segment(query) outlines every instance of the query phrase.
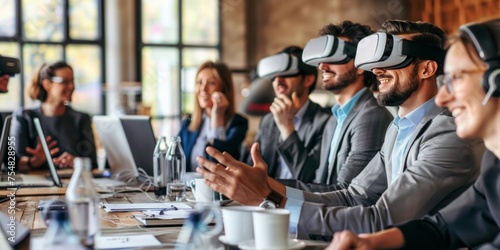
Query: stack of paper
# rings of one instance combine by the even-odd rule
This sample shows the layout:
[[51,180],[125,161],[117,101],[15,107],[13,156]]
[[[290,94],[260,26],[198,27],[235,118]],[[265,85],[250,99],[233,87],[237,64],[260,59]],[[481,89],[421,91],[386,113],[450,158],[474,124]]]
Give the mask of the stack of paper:
[[167,210],[171,210],[172,207],[174,207],[178,210],[192,210],[192,207],[184,203],[176,202],[170,203],[133,203],[117,204],[104,204],[103,207],[106,212],[118,212],[139,211],[143,211],[150,210],[154,211]]
[[189,210],[171,210],[166,212],[160,213],[159,211],[153,212],[149,211],[146,213],[141,214],[133,215],[134,218],[139,221],[142,225],[147,226],[153,226],[176,225],[183,225],[185,219],[187,219],[190,213],[196,210],[193,209]]

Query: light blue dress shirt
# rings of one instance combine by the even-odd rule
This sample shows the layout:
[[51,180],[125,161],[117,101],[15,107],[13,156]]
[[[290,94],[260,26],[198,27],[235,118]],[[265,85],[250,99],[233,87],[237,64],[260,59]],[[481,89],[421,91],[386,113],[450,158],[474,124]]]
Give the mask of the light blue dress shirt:
[[[332,109],[332,114],[337,118],[337,122],[333,137],[332,138],[332,143],[330,147],[329,161],[333,159],[332,156],[332,151],[335,143],[333,142],[337,141],[344,121],[347,116],[357,102],[360,96],[368,89],[364,88],[359,91],[341,107],[337,103]],[[298,223],[302,205],[304,199],[302,191],[292,188],[286,187],[286,191],[287,201],[285,205],[286,209],[290,210],[290,233],[296,233]]]
[[191,155],[191,169],[196,169],[199,165],[195,158],[198,156],[203,156],[207,145],[208,141],[215,139],[222,140],[226,140],[226,131],[232,119],[231,119],[226,123],[226,127],[209,128],[211,121],[209,117],[204,114],[202,119],[202,124],[200,132],[195,144],[193,147]]
[[411,137],[417,126],[426,114],[434,105],[434,99],[436,98],[432,98],[419,107],[402,118],[398,114],[393,121],[394,125],[398,131],[396,139],[394,143],[392,154],[392,165],[391,184],[395,182],[399,177],[403,170],[403,157]]
[[[283,157],[280,154],[279,158],[279,162],[280,164],[278,170],[278,175],[279,179],[293,179],[293,176],[289,167]],[[295,115],[293,123],[294,123],[294,127],[295,131],[299,130],[302,124],[303,117],[310,103],[309,99],[299,110]]]
[[[289,187],[286,187],[286,192],[287,200],[284,208],[290,210],[290,233],[296,233],[301,211],[302,206],[304,201],[303,191]],[[412,112],[405,117],[412,117],[407,120],[411,120],[415,125],[412,131],[406,133],[407,138],[401,138],[406,139],[405,148],[411,137],[411,133],[412,133],[428,111],[433,107],[434,103],[434,98],[432,98]]]
[[[356,93],[353,97],[342,106],[336,104],[331,110],[333,115],[336,117],[337,121],[335,129],[332,137],[331,142],[328,160],[327,165],[328,163],[328,167],[336,155],[335,144],[338,142],[343,125],[346,118],[360,97],[366,90],[366,88],[363,88]],[[332,169],[328,168],[328,176],[330,176]],[[330,184],[328,179],[326,184]]]

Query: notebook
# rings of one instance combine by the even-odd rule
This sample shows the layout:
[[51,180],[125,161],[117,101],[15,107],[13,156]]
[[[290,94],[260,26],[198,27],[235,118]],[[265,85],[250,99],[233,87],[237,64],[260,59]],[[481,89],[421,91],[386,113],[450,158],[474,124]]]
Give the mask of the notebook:
[[185,210],[169,211],[165,213],[160,215],[159,212],[154,213],[154,217],[153,214],[135,214],[131,216],[135,219],[142,224],[140,225],[147,226],[163,226],[167,225],[171,226],[178,225],[183,225],[185,219],[187,219],[190,213],[197,210]]
[[[41,126],[40,122],[38,118],[34,118],[33,122],[37,131],[44,154],[47,160],[47,163],[49,167],[52,180],[50,180],[45,177],[40,175],[20,174],[15,174],[15,176],[3,175],[0,178],[0,188],[11,187],[37,187],[58,186],[62,186],[62,184],[56,170],[56,168],[53,163],[49,148],[45,139],[46,138]],[[7,144],[2,144],[1,147],[7,147]],[[9,168],[8,171],[13,172]]]

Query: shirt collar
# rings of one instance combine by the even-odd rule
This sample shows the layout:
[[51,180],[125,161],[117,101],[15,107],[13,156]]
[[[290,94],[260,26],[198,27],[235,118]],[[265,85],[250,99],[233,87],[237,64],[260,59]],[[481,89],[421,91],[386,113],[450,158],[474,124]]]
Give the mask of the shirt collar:
[[401,129],[410,127],[415,126],[422,120],[429,110],[430,110],[434,107],[435,97],[433,97],[423,104],[402,118],[398,115],[395,118],[393,122],[395,126],[399,129],[401,128]]
[[295,126],[297,130],[300,126],[302,121],[303,116],[304,116],[307,109],[310,103],[310,102],[309,98],[306,103],[299,109],[295,115],[294,120],[294,128]]
[[350,112],[361,96],[361,95],[368,89],[364,88],[360,90],[352,97],[342,106],[338,104],[334,105],[331,110],[332,114],[337,118],[342,117],[346,117]]

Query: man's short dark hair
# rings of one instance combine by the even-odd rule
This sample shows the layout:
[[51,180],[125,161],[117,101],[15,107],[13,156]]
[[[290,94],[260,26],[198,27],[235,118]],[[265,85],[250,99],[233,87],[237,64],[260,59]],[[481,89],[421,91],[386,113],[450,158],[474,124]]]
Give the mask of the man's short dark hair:
[[[433,24],[419,21],[397,20],[388,20],[383,23],[380,30],[389,34],[397,35],[408,34],[415,34],[408,40],[410,40],[424,44],[445,49],[447,42],[447,36],[445,32],[437,26]],[[438,69],[435,75],[439,75],[443,73],[443,62],[438,62]],[[417,64],[423,60],[417,58],[413,63]]]
[[[330,23],[319,30],[319,36],[332,35],[338,37],[342,37],[347,38],[350,43],[357,45],[361,39],[374,33],[374,31],[367,25],[363,25],[359,23],[355,23],[346,20],[335,24]],[[365,86],[370,88],[373,92],[378,90],[378,82],[375,75],[369,71],[364,71],[364,82]]]

